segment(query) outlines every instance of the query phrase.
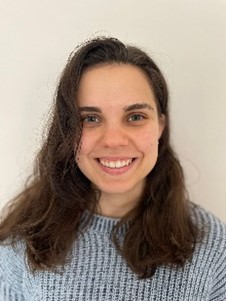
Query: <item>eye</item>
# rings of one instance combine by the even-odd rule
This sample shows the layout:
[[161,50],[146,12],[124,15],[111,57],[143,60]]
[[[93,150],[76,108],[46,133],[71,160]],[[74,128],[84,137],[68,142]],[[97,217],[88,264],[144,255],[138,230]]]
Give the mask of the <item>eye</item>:
[[96,127],[101,125],[102,120],[99,116],[93,115],[83,115],[85,116],[81,116],[81,121],[83,125],[83,127],[87,128],[91,128]]
[[144,116],[140,114],[134,114],[130,116],[128,120],[131,121],[139,121],[145,119],[145,116]]
[[98,118],[98,117],[91,115],[87,115],[89,116],[82,116],[81,119],[83,123],[96,123],[100,122]]

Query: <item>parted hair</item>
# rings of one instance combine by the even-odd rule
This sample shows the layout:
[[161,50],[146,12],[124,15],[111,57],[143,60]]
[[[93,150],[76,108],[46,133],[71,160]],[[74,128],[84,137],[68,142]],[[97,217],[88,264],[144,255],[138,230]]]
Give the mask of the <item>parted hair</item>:
[[[159,116],[165,115],[165,126],[159,142],[159,152],[156,164],[147,176],[146,185],[141,198],[136,207],[123,216],[113,229],[111,237],[117,250],[122,254],[131,270],[141,278],[150,278],[155,272],[157,267],[161,265],[168,265],[183,266],[187,260],[191,259],[196,244],[201,233],[191,216],[191,207],[195,205],[189,200],[182,168],[178,158],[170,143],[170,134],[168,104],[168,91],[166,82],[160,69],[147,53],[139,48],[130,45],[126,45],[117,39],[106,37],[97,37],[79,45],[70,56],[59,80],[54,99],[51,117],[42,146],[35,160],[32,174],[28,179],[22,191],[10,201],[5,209],[0,225],[0,241],[13,244],[21,239],[25,244],[28,262],[33,271],[40,270],[51,270],[64,264],[67,256],[72,247],[76,242],[79,233],[87,227],[98,205],[99,191],[93,189],[89,180],[81,173],[74,158],[79,150],[82,132],[82,124],[78,106],[76,101],[81,76],[88,68],[109,64],[127,64],[135,66],[144,72],[154,93],[156,103]],[[120,228],[127,224],[123,242],[119,244],[119,236]],[[84,212],[90,212],[85,224],[81,222]]]

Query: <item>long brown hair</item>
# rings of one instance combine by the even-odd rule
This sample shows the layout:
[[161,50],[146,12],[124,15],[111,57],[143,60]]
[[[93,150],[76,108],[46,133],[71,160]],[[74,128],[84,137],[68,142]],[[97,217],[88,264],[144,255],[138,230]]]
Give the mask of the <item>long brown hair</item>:
[[[146,74],[155,96],[159,115],[164,114],[165,118],[165,127],[159,142],[159,153],[157,163],[147,177],[146,186],[141,200],[137,206],[123,217],[112,231],[112,238],[118,251],[122,254],[132,270],[142,278],[147,278],[152,276],[159,265],[175,265],[182,266],[192,256],[198,236],[198,229],[191,217],[190,206],[185,188],[183,171],[178,159],[170,144],[169,130],[168,93],[166,82],[160,70],[153,60],[143,51],[138,48],[124,44],[117,39],[100,37],[91,40],[83,44],[72,53],[61,76],[57,89],[51,121],[46,138],[36,160],[33,173],[22,192],[14,198],[8,207],[0,225],[0,241],[9,240],[13,243],[20,239],[26,243],[26,252],[30,266],[35,270],[52,269],[59,265],[63,265],[70,249],[77,238],[80,230],[82,216],[88,208],[91,213],[87,223],[90,221],[98,203],[97,193],[92,189],[90,181],[82,174],[75,162],[75,154],[79,150],[82,128],[79,112],[76,101],[80,79],[84,71],[93,66],[104,64],[130,64],[138,67]],[[122,244],[119,243],[118,234],[121,226],[129,222],[129,225]]]

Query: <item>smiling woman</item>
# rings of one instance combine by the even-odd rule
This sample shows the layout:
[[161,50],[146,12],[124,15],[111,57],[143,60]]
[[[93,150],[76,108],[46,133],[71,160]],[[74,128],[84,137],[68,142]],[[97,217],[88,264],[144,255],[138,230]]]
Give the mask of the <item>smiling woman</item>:
[[57,90],[54,110],[48,134],[35,163],[33,175],[24,190],[10,202],[0,225],[0,292],[1,300],[9,301],[32,300],[129,300],[171,300],[175,301],[208,300],[222,301],[226,299],[226,226],[209,212],[193,203],[186,192],[182,167],[170,143],[170,134],[167,85],[159,68],[147,54],[138,48],[125,45],[117,39],[100,37],[81,45],[70,58],[62,74]]

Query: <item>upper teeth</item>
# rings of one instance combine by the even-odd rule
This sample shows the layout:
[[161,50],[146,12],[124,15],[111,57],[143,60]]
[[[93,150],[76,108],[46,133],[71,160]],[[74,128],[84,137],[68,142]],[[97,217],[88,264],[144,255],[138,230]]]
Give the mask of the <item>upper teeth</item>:
[[102,165],[107,167],[114,168],[120,168],[126,166],[128,166],[132,161],[132,159],[120,161],[121,160],[115,161],[106,161],[99,159],[101,160],[99,160]]

